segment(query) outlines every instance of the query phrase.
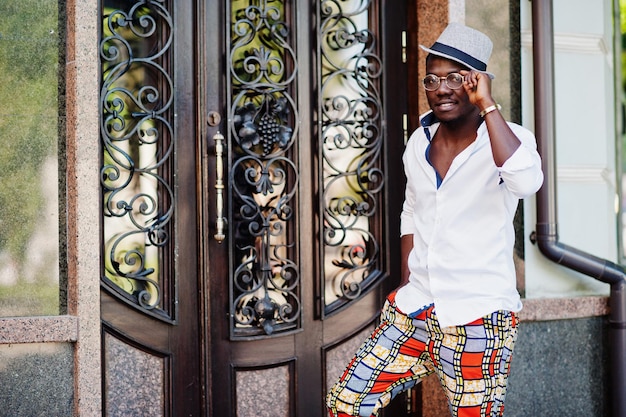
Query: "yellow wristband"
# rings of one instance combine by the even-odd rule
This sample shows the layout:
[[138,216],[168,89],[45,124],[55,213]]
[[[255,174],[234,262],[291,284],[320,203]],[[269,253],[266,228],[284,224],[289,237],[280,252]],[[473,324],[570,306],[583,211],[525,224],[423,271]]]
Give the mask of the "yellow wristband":
[[480,116],[483,117],[489,113],[495,110],[501,110],[501,106],[499,104],[495,104],[486,108],[479,113]]

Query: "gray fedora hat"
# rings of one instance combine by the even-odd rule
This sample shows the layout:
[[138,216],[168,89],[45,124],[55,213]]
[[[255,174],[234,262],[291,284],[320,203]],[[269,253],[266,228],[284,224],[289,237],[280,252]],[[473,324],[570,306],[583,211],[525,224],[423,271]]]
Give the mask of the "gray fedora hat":
[[450,23],[441,34],[437,40],[430,48],[420,45],[420,48],[429,53],[458,62],[472,69],[486,74],[493,79],[495,75],[486,71],[487,67],[487,63],[491,55],[493,44],[489,37],[483,33],[479,31],[458,23]]

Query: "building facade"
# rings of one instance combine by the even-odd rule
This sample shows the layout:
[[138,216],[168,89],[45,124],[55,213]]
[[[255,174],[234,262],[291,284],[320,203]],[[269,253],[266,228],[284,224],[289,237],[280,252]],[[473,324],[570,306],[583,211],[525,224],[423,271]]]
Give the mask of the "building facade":
[[[574,1],[399,0],[285,1],[107,0],[23,1],[0,4],[0,96],[5,104],[0,112],[1,165],[0,230],[0,410],[10,416],[322,416],[325,391],[375,322],[385,294],[398,283],[399,219],[404,178],[399,156],[426,103],[418,81],[424,74],[424,57],[417,45],[432,43],[448,22],[460,21],[486,32],[495,41],[490,70],[496,74],[493,91],[508,118],[534,130],[539,140],[547,181],[539,195],[521,202],[516,219],[518,286],[525,303],[507,399],[507,416],[620,415],[626,345],[620,344],[625,246],[622,240],[622,53],[619,0]],[[429,378],[416,389],[396,399],[386,414],[427,417],[445,415],[446,407],[436,378]]]

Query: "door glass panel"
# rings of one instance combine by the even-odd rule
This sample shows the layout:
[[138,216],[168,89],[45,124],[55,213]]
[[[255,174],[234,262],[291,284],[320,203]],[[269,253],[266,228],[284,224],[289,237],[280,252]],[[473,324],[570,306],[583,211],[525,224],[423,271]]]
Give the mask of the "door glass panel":
[[384,210],[383,200],[384,168],[382,164],[383,152],[383,120],[381,88],[382,65],[380,59],[378,1],[348,0],[340,2],[330,1],[320,2],[318,36],[320,61],[319,74],[321,81],[318,103],[319,125],[319,147],[321,151],[321,174],[319,187],[322,191],[323,216],[321,226],[324,313],[333,312],[361,296],[384,276],[381,256]]
[[237,0],[229,3],[231,20],[228,45],[229,119],[230,156],[229,160],[230,210],[229,228],[231,247],[231,334],[233,338],[263,337],[292,331],[300,327],[300,281],[295,240],[297,219],[295,209],[298,180],[297,150],[298,144],[298,109],[294,98],[297,71],[296,52],[294,48],[293,17],[289,2],[268,0],[257,1]]
[[172,127],[173,88],[171,74],[171,47],[173,31],[169,2],[105,0],[103,4],[100,52],[101,56],[102,86],[100,99],[101,115],[101,142],[103,150],[103,164],[100,177],[103,192],[104,240],[104,273],[102,278],[106,288],[140,309],[166,319],[172,315],[172,290],[167,267],[172,246],[173,192],[173,169],[171,156],[175,145]]
[[64,39],[60,34],[65,24],[58,9],[60,2],[54,0],[0,1],[0,72],[2,79],[0,86],[0,201],[0,317],[54,315],[60,313],[59,258],[59,188],[64,189],[59,182],[59,146],[62,129],[59,100],[63,80],[58,63],[64,61]]

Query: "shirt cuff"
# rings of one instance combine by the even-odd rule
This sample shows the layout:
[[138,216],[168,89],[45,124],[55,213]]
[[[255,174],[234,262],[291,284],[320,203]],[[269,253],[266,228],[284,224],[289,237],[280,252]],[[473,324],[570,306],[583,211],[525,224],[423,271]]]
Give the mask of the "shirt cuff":
[[504,163],[500,169],[500,172],[513,173],[519,171],[521,171],[534,166],[535,162],[533,157],[529,151],[525,148],[523,144],[521,144],[515,151]]

